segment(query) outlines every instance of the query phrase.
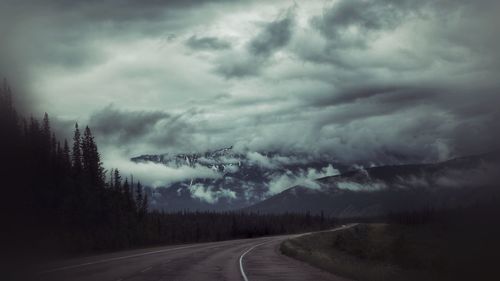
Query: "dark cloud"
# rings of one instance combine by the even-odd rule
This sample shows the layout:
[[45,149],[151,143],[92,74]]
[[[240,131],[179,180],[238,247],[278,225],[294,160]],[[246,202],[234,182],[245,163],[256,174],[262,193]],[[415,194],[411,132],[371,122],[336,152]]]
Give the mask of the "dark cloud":
[[141,138],[144,134],[148,134],[153,129],[156,124],[162,120],[170,118],[170,115],[163,112],[143,112],[139,111],[133,112],[129,112],[117,109],[110,105],[95,113],[89,118],[89,124],[97,134],[113,139],[113,142],[119,142],[116,144],[121,144],[129,142],[136,138]]
[[112,146],[127,151],[127,153],[151,153],[160,151],[164,152],[171,151],[195,151],[195,147],[193,143],[199,141],[193,137],[196,135],[199,124],[195,121],[199,112],[194,108],[178,114],[172,114],[162,111],[146,111],[122,110],[110,105],[92,114],[89,119],[89,125],[94,131],[99,143],[105,146]]
[[[77,74],[104,63],[110,56],[104,48],[109,41],[117,41],[123,44],[149,37],[156,37],[156,47],[160,48],[165,39],[171,40],[172,31],[181,32],[198,23],[215,16],[219,13],[216,5],[233,5],[237,2],[224,0],[203,0],[199,1],[183,0],[156,0],[136,1],[130,0],[80,1],[58,0],[39,1],[31,0],[0,0],[0,35],[2,39],[2,48],[0,52],[0,76],[7,78],[16,85],[17,93],[27,93],[18,98],[19,102],[27,107],[35,107],[40,102],[39,97],[33,92],[37,92],[34,80],[39,79],[40,73],[63,70]],[[203,17],[191,15],[195,9],[205,9]]]
[[232,45],[228,42],[215,37],[202,37],[192,36],[187,40],[186,41],[186,45],[191,48],[197,50],[201,50],[205,49],[210,50],[218,50],[229,49]]
[[215,67],[215,72],[221,75],[226,78],[240,78],[258,75],[263,64],[265,64],[265,60],[261,58],[257,58],[250,56],[247,53],[241,54],[234,53],[225,55],[218,60],[218,64],[216,68]]
[[[394,31],[411,20],[435,17],[438,9],[445,9],[443,5],[437,5],[429,10],[429,6],[435,1],[402,1],[388,0],[374,1],[355,0],[351,1],[339,1],[323,9],[323,13],[311,17],[309,23],[312,29],[320,33],[325,42],[318,42],[316,47],[314,42],[308,44],[297,51],[298,56],[304,60],[315,63],[330,64],[352,71],[358,71],[362,67],[370,66],[371,67],[388,68],[392,70],[407,71],[428,67],[431,62],[427,57],[418,57],[404,49],[400,49],[397,53],[405,53],[404,55],[398,54],[391,58],[387,58],[380,61],[373,58],[369,60],[358,59],[354,53],[358,51],[369,50],[377,39],[381,38],[384,34]],[[457,9],[452,4],[445,8],[451,13]]]
[[[89,21],[102,20],[111,20],[115,22],[123,22],[141,20],[156,20],[162,17],[171,10],[188,9],[199,8],[208,4],[214,4],[235,1],[223,0],[147,0],[143,1],[127,0],[95,0],[83,1],[61,0],[50,0],[41,2],[33,0],[4,0],[5,7],[15,8],[24,13],[56,11],[59,12],[72,13],[75,19],[79,19],[79,17],[86,17]],[[41,10],[32,11],[37,8]]]
[[340,90],[334,93],[321,95],[315,97],[311,97],[308,99],[313,106],[329,106],[360,102],[368,99],[372,102],[376,102],[386,104],[393,104],[397,106],[413,105],[418,102],[423,100],[430,99],[437,94],[439,90],[428,87],[397,85],[389,85],[385,86],[375,85],[363,85],[362,87],[356,86],[348,89]]
[[218,60],[218,64],[215,71],[226,78],[240,78],[258,75],[268,62],[269,58],[277,51],[285,47],[291,39],[293,32],[294,20],[294,11],[292,7],[282,12],[282,13],[276,20],[267,23],[263,26],[261,31],[247,43],[246,50],[239,52],[235,52],[224,55]]
[[324,11],[323,15],[312,18],[311,23],[315,27],[326,37],[330,40],[331,45],[337,47],[364,47],[367,42],[377,31],[396,28],[410,13],[416,13],[423,6],[425,1],[419,1],[419,6],[415,5],[411,5],[411,1],[394,1],[390,0],[374,1],[354,0],[352,1],[339,1]]
[[[490,150],[498,146],[500,128],[498,119],[500,60],[498,35],[500,3],[492,0],[470,1],[401,1],[391,0],[371,1],[351,0],[337,1],[323,9],[322,2],[305,2],[292,8],[289,1],[136,1],[129,0],[84,1],[1,1],[0,6],[0,33],[2,40],[0,55],[0,74],[14,81],[14,88],[38,94],[26,100],[62,120],[78,120],[92,127],[105,153],[118,147],[124,150],[122,160],[143,153],[201,151],[234,145],[238,150],[300,152],[310,155],[328,155],[348,163],[379,164],[428,161]],[[67,121],[60,125],[67,127],[74,123]]]
[[267,57],[274,53],[275,51],[280,49],[287,45],[291,38],[292,34],[292,30],[294,21],[294,17],[293,10],[288,10],[283,18],[280,18],[274,21],[267,24],[260,33],[256,36],[249,42],[248,49],[250,53],[256,56],[262,56]]

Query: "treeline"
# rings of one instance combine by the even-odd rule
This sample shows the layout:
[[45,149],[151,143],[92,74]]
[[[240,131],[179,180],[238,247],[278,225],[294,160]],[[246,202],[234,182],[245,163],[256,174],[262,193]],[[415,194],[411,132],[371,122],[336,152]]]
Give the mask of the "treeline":
[[154,241],[165,243],[204,242],[225,240],[239,238],[249,238],[262,236],[301,232],[306,231],[322,230],[334,226],[337,221],[332,218],[327,218],[321,215],[299,214],[283,214],[279,215],[237,212],[226,212],[222,213],[212,212],[188,212],[164,213],[156,211],[151,211],[147,217],[147,225],[150,229],[145,232],[153,236],[148,237],[149,241]]
[[8,179],[3,189],[9,195],[3,205],[9,207],[8,220],[12,223],[9,230],[31,240],[28,234],[35,232],[33,241],[24,241],[32,247],[40,247],[75,252],[90,250],[116,249],[136,245],[143,241],[143,236],[141,229],[145,223],[148,198],[139,182],[122,178],[118,170],[105,171],[93,136],[89,127],[85,127],[82,133],[76,123],[73,139],[60,141],[52,130],[48,114],[40,121],[32,117],[28,119],[24,118],[17,113],[13,105],[11,91],[5,81],[1,89],[0,102],[2,142],[2,160],[2,171],[8,171],[4,178]]
[[72,141],[58,139],[53,130],[47,113],[40,121],[32,117],[27,119],[18,114],[13,106],[11,90],[5,81],[0,89],[0,131],[2,135],[0,146],[3,195],[0,202],[5,211],[1,212],[3,229],[1,240],[18,242],[10,245],[22,245],[27,248],[44,250],[48,249],[72,253],[118,249],[162,243],[176,243],[206,241],[251,237],[321,229],[333,225],[334,221],[321,216],[301,215],[266,215],[235,213],[184,212],[171,214],[148,210],[148,197],[141,184],[130,178],[122,178],[118,170],[106,171],[103,167],[97,145],[89,127],[85,127],[82,132],[76,123]]

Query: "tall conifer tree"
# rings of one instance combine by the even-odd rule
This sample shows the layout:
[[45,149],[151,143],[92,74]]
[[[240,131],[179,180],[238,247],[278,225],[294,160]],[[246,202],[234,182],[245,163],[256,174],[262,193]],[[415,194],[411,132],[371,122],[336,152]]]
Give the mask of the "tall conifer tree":
[[75,123],[75,128],[73,140],[72,161],[73,175],[79,177],[82,171],[82,166],[81,145],[81,137],[80,132],[78,127],[78,123]]

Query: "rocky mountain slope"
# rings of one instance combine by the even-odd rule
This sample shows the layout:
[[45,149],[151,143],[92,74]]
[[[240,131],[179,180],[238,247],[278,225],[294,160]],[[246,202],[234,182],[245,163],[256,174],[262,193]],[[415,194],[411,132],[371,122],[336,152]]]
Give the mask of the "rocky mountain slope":
[[337,174],[339,169],[343,171],[348,169],[331,159],[319,157],[313,158],[297,154],[284,155],[274,152],[237,152],[231,146],[223,149],[199,153],[142,155],[130,159],[136,163],[152,163],[161,164],[174,169],[189,167],[194,170],[210,171],[212,176],[196,175],[187,179],[149,190],[152,201],[151,207],[157,209],[168,211],[188,210],[225,210],[238,209],[261,201],[286,188],[298,183],[311,184],[317,178],[323,176]]

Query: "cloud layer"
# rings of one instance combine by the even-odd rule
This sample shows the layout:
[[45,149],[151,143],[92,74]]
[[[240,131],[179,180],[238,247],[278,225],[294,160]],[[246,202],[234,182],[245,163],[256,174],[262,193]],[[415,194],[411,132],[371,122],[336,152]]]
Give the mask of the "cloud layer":
[[[20,91],[33,94],[20,100],[32,106],[37,113],[48,111],[65,125],[77,120],[91,126],[97,135],[106,165],[125,167],[128,157],[145,153],[204,151],[232,145],[239,150],[252,153],[268,151],[298,152],[313,156],[329,155],[342,162],[366,165],[434,161],[456,156],[498,149],[499,132],[500,76],[500,42],[498,35],[500,4],[494,0],[464,1],[439,0],[435,1],[310,1],[294,4],[289,1],[98,1],[73,2],[67,1],[6,1],[0,3],[0,30],[3,42],[0,54],[0,74],[12,80]],[[274,165],[281,160],[260,159],[258,154],[250,154],[254,161]],[[156,168],[139,168],[134,174],[154,172]],[[167,177],[182,177],[166,172]]]
[[268,183],[267,182],[268,187],[267,196],[278,194],[288,188],[300,185],[300,186],[312,189],[321,189],[321,185],[314,180],[329,176],[334,176],[339,174],[339,171],[333,168],[331,164],[321,169],[316,169],[310,168],[306,170],[301,170],[294,173],[290,171],[273,175]]

